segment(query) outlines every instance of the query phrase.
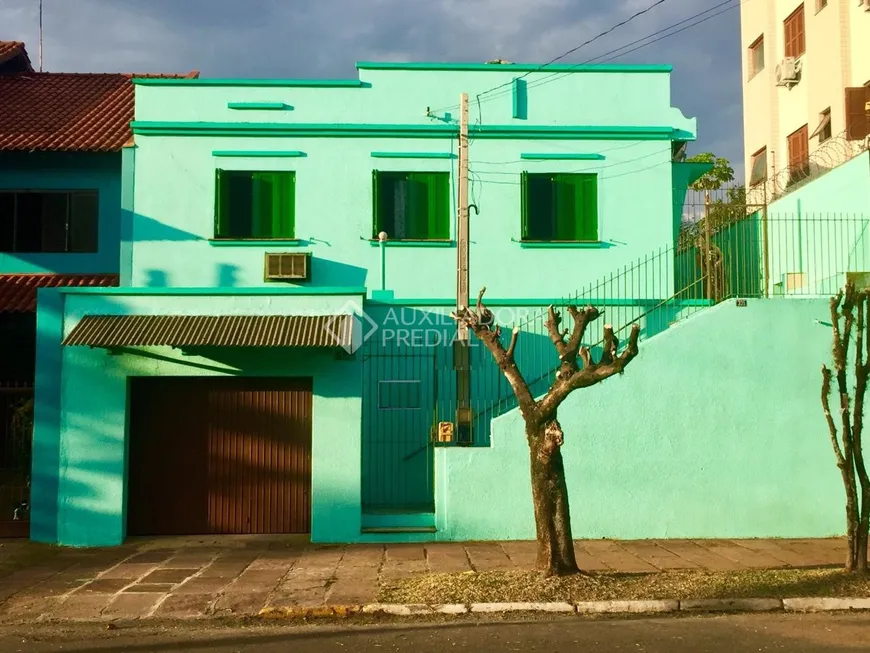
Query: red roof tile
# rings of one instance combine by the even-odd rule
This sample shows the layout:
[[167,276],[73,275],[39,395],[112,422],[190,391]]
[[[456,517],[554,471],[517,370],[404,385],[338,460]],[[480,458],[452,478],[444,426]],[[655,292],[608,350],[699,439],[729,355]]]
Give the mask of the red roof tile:
[[119,281],[118,275],[99,274],[91,275],[57,274],[32,274],[28,275],[0,275],[0,313],[19,313],[36,312],[37,288],[60,287],[110,287],[117,286]]
[[[134,86],[131,81],[135,74],[23,73],[11,75],[0,75],[0,151],[80,151],[103,152],[119,151],[131,139],[129,124],[134,116]],[[179,77],[179,75],[147,75],[162,77]],[[183,76],[194,77],[199,75],[195,71]]]
[[0,41],[0,66],[13,59],[20,58],[20,61],[16,64],[19,68],[23,68],[28,71],[33,71],[32,65],[28,56],[23,42],[11,41]]

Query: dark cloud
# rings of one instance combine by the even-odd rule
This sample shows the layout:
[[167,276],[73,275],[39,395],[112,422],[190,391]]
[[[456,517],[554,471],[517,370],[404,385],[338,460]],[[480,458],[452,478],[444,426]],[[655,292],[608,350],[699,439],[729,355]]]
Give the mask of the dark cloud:
[[[60,71],[186,71],[194,68],[211,77],[354,77],[356,60],[483,61],[498,57],[514,61],[544,62],[586,40],[649,4],[652,0],[624,0],[605,2],[595,0],[518,0],[45,0],[45,68]],[[620,62],[673,63],[673,102],[688,116],[698,117],[699,140],[693,151],[712,150],[731,159],[739,173],[742,169],[742,133],[739,26],[739,12],[735,9],[675,36],[616,59]],[[671,0],[626,26],[571,55],[565,62],[581,62],[604,54],[718,4],[716,0]],[[26,40],[36,59],[36,0],[0,0],[0,38]]]

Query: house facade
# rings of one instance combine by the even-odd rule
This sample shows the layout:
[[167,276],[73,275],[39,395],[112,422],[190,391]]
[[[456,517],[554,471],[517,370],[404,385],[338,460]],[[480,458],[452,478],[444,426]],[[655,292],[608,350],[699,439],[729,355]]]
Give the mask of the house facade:
[[35,356],[39,334],[36,311],[39,288],[80,287],[117,287],[121,246],[122,148],[132,137],[129,124],[133,117],[134,91],[130,74],[76,74],[35,72],[22,42],[0,42],[0,362],[0,535],[27,536],[30,509],[32,404],[36,382]]
[[[506,385],[484,349],[453,344],[457,269],[456,222],[460,93],[470,95],[470,288],[483,287],[499,321],[527,332],[519,354],[532,381],[547,380],[553,352],[543,352],[540,311],[552,303],[606,297],[624,324],[640,318],[650,333],[672,322],[674,307],[656,308],[674,294],[673,247],[686,188],[706,167],[675,162],[674,153],[695,137],[695,123],[671,106],[669,66],[559,66],[504,64],[362,64],[356,80],[137,79],[133,140],[123,151],[118,288],[45,290],[40,292],[32,538],[78,546],[117,545],[128,535],[204,533],[307,533],[320,542],[466,538],[475,534],[474,520],[460,509],[462,495],[499,482],[497,471],[471,483],[447,480],[493,449],[492,423],[514,413]],[[654,282],[626,284],[640,260],[657,269]],[[488,536],[518,537],[513,527]]]

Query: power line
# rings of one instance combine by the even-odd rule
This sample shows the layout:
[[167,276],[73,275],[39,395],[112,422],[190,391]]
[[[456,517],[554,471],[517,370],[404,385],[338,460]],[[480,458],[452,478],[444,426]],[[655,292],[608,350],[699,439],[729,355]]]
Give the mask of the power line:
[[[736,0],[726,0],[719,4],[639,39],[575,65],[578,67],[594,63],[604,63],[633,52],[652,44],[683,32],[740,6],[739,2],[690,24],[678,30],[672,31],[674,28],[699,18],[735,1]],[[537,87],[573,74],[569,71],[559,71],[527,84],[529,89]],[[487,101],[506,95],[505,91],[488,96]],[[635,44],[637,47],[626,50]],[[651,40],[655,35],[660,37]]]
[[[558,56],[530,71],[528,71],[516,79],[522,79],[536,72],[539,72],[548,66],[576,52],[582,48],[611,33],[617,29],[631,22],[637,18],[651,11],[656,7],[666,2],[668,0],[657,0],[653,4],[644,9],[637,12],[626,19],[616,24],[592,38],[566,51]],[[476,94],[478,98],[494,91],[513,84],[513,80]],[[458,105],[453,105],[434,110],[433,113],[455,108]]]

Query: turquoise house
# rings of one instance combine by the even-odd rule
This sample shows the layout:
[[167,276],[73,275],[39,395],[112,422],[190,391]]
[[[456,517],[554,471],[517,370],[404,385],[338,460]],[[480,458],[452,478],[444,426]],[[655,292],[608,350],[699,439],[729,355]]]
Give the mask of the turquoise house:
[[[74,546],[117,545],[129,535],[228,533],[308,533],[318,542],[529,537],[533,528],[527,478],[504,483],[498,425],[516,422],[505,384],[477,342],[467,349],[454,345],[450,309],[455,306],[459,97],[470,96],[470,277],[472,293],[484,285],[498,321],[524,329],[520,357],[532,384],[546,381],[552,361],[539,330],[541,308],[566,301],[583,286],[624,324],[642,317],[649,335],[666,328],[683,306],[659,306],[674,294],[673,248],[686,189],[706,167],[676,162],[674,153],[696,136],[696,123],[671,106],[669,65],[547,66],[507,64],[360,63],[358,80],[135,79],[135,117],[122,158],[119,287],[40,290],[37,391],[34,440],[32,538]],[[499,521],[476,510],[501,483],[515,515]],[[642,283],[628,274],[641,260],[649,274]]]

